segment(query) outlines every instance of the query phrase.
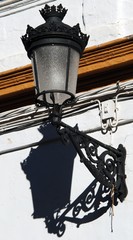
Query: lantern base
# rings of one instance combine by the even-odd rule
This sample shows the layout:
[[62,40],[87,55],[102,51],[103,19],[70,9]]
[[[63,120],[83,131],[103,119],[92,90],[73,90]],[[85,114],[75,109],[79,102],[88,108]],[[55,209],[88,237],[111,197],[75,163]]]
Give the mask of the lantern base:
[[59,105],[64,106],[68,105],[75,101],[75,97],[74,94],[71,93],[67,91],[59,90],[52,90],[48,91],[43,91],[37,95],[36,100],[37,105],[41,106],[50,107],[54,107],[55,105]]

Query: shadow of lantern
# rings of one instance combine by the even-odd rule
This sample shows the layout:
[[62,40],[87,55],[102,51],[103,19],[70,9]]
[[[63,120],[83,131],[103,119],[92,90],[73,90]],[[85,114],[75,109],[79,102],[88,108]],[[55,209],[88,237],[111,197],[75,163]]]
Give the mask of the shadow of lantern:
[[43,139],[40,142],[39,146],[35,149],[31,149],[30,153],[26,160],[24,160],[22,164],[21,162],[21,166],[27,178],[30,182],[33,202],[34,211],[33,216],[35,218],[47,218],[52,220],[52,217],[54,213],[59,211],[67,205],[70,201],[70,195],[72,176],[74,159],[76,155],[76,152],[74,148],[71,144],[67,145],[67,146],[63,144],[58,136],[54,127],[50,125],[40,127],[39,130],[43,135]]
[[87,187],[77,198],[74,202],[70,203],[70,196],[72,179],[73,167],[74,159],[77,154],[73,146],[70,142],[66,145],[63,144],[60,137],[59,137],[55,128],[50,124],[45,126],[41,126],[39,130],[43,136],[38,147],[34,149],[31,149],[29,156],[21,164],[22,169],[26,175],[27,178],[30,182],[33,205],[34,210],[33,214],[33,218],[45,218],[45,223],[49,233],[53,233],[60,237],[64,234],[65,230],[65,221],[76,223],[78,228],[82,224],[93,221],[103,215],[111,206],[111,201],[110,190],[106,188],[100,184],[95,180],[91,183]]

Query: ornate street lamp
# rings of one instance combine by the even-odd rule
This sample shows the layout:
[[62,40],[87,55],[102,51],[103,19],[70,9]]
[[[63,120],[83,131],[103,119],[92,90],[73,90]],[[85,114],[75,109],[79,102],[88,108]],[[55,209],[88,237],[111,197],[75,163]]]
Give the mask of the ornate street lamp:
[[76,91],[77,78],[77,74],[80,56],[82,53],[88,41],[88,36],[82,33],[78,23],[76,26],[72,27],[63,23],[62,20],[66,14],[67,10],[60,5],[56,9],[55,5],[51,7],[47,5],[40,12],[42,16],[47,22],[43,24],[34,29],[28,25],[26,34],[22,38],[23,43],[30,59],[31,59],[32,63],[36,88],[38,99],[41,104],[49,105],[53,104],[58,104],[62,105],[64,101],[66,101],[71,97],[73,99]]
[[96,179],[98,181],[106,187],[114,190],[114,205],[117,205],[117,198],[122,202],[127,194],[127,189],[125,181],[125,162],[126,152],[125,148],[121,145],[116,149],[101,142],[81,132],[76,128],[67,125],[61,121],[61,107],[72,102],[75,96],[77,81],[77,74],[80,56],[81,56],[87,44],[89,37],[81,32],[79,24],[73,27],[66,25],[62,21],[67,11],[62,5],[51,7],[47,5],[40,12],[42,16],[47,22],[35,28],[28,26],[26,34],[22,37],[22,41],[28,54],[28,57],[31,59],[36,87],[36,92],[37,102],[41,105],[52,108],[52,112],[50,114],[51,123],[56,126],[58,132],[65,142],[71,141],[80,157],[80,159]]

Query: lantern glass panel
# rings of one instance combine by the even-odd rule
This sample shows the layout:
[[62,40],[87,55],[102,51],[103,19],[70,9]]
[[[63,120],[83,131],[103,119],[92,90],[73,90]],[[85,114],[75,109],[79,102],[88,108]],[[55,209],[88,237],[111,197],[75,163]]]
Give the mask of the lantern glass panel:
[[[53,92],[54,92],[55,102],[57,104],[62,104],[66,99],[70,97],[71,96],[68,96],[67,92],[69,92],[74,95],[75,95],[77,82],[77,77],[78,69],[80,54],[74,49],[67,46],[60,45],[56,45],[52,44],[54,45],[48,45],[42,46],[34,50],[31,58],[32,60],[33,69],[36,86],[37,93],[39,94],[44,91]],[[49,92],[46,95],[46,99],[48,103],[52,103]]]

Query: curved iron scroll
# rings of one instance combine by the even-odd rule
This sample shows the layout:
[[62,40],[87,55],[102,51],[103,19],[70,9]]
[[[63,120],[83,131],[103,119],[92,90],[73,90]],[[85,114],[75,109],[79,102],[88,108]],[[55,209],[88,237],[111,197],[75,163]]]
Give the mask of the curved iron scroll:
[[57,130],[62,139],[65,144],[72,142],[80,158],[80,160],[88,169],[91,173],[96,179],[98,181],[103,185],[111,189],[113,188],[114,190],[114,205],[117,205],[117,198],[122,202],[125,198],[127,195],[127,189],[125,179],[126,178],[125,171],[125,165],[126,151],[124,147],[120,144],[117,149],[116,149],[111,146],[105,144],[87,135],[80,131],[79,131],[77,126],[75,127],[74,128],[60,121],[58,123],[54,121],[52,123],[57,126]]
[[68,204],[64,210],[56,213],[55,216],[48,217],[45,219],[46,229],[47,227],[49,233],[52,233],[57,234],[58,237],[61,237],[64,233],[66,229],[66,222],[71,222],[77,225],[78,228],[82,224],[90,222],[98,218],[104,214],[111,206],[112,202],[111,203],[110,193],[110,189],[102,185],[95,180],[70,204]]

